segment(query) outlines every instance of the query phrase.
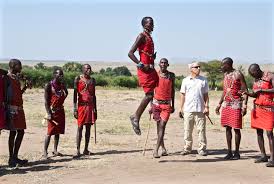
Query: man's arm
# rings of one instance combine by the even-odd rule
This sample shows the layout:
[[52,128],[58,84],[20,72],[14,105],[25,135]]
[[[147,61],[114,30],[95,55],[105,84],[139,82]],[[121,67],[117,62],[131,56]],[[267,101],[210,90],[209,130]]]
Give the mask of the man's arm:
[[174,98],[175,100],[175,74],[173,73],[171,73],[172,85],[172,96],[171,94],[172,98],[172,114],[175,110],[175,103],[174,105],[175,101]]
[[142,33],[140,34],[139,34],[136,40],[132,46],[128,54],[129,57],[134,63],[139,64],[140,62],[136,57],[134,53],[135,53],[135,52],[141,43],[142,44],[145,40],[144,41],[145,37]]
[[47,119],[51,120],[52,118],[52,112],[50,106],[50,98],[51,90],[51,86],[49,83],[45,85],[44,92],[45,108],[48,116]]
[[77,120],[78,118],[78,111],[77,104],[78,90],[77,88],[80,77],[78,76],[77,76],[74,81],[74,93],[73,98],[74,112],[74,116]]
[[[245,92],[249,91],[247,89],[247,85],[243,74],[239,71],[239,76],[241,83],[241,90]],[[244,101],[243,99],[242,115],[244,116],[246,114],[247,110],[248,95],[244,93],[243,92],[243,97]]]
[[[225,94],[223,90],[221,97],[217,106],[215,109],[215,113],[218,115],[221,113],[219,112],[224,99]],[[223,88],[224,90],[224,86],[223,84]]]
[[96,84],[96,81],[93,77],[94,87],[94,95],[93,99],[94,105],[94,111],[97,112],[97,107],[96,94],[95,88]]
[[270,74],[270,80],[272,84],[272,88],[270,89],[261,89],[261,92],[268,93],[274,93],[274,74]]
[[208,82],[209,81],[205,80],[205,85],[203,89],[204,106],[205,106],[203,113],[208,116],[209,114],[209,97],[208,93],[209,89]]
[[209,113],[209,97],[208,92],[203,94],[205,109],[204,110],[204,114],[208,115]]

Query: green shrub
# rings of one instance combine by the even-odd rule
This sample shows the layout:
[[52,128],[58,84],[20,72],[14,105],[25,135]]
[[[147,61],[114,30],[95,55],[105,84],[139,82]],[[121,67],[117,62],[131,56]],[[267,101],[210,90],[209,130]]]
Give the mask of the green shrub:
[[123,87],[132,88],[136,88],[137,86],[137,79],[138,78],[134,77],[118,76],[114,78],[112,83],[114,87],[115,86]]

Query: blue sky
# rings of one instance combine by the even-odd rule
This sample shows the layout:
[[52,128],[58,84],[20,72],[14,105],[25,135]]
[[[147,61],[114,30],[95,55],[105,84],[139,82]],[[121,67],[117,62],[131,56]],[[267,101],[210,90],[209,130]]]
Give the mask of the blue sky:
[[153,34],[156,49],[158,54],[158,58],[165,57],[177,62],[195,59],[203,60],[218,59],[228,56],[239,62],[249,62],[268,63],[273,61],[273,3],[269,1],[255,1],[249,0],[227,1],[199,0],[187,1],[167,1],[156,0],[146,1],[142,0],[134,1],[110,1],[104,0],[100,1],[52,0],[27,0],[23,2],[18,0],[6,0],[1,3],[0,58],[10,58],[52,60],[110,61],[129,61],[127,54],[136,37],[142,30],[140,23],[143,16],[152,16],[155,21],[155,30]]

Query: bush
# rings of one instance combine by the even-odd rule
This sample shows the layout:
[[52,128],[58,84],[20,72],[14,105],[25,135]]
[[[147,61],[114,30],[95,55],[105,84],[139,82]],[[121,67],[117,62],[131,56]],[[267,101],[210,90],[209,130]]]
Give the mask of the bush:
[[109,80],[111,79],[103,75],[99,74],[100,75],[93,75],[93,77],[94,77],[96,81],[96,85],[99,86],[104,86],[102,87],[109,85]]
[[117,76],[119,77],[115,77],[113,80],[113,85],[116,86],[123,87],[132,88],[136,88],[138,83],[137,82],[137,78],[135,77]]
[[64,72],[81,72],[82,69],[82,65],[80,63],[74,62],[69,62],[65,64],[64,63],[63,68]]

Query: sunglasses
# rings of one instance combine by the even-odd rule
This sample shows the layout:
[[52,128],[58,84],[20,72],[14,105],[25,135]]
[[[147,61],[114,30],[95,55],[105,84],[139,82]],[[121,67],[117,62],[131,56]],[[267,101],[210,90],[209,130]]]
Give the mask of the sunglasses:
[[193,68],[200,69],[200,66],[194,66],[196,67],[191,67]]

